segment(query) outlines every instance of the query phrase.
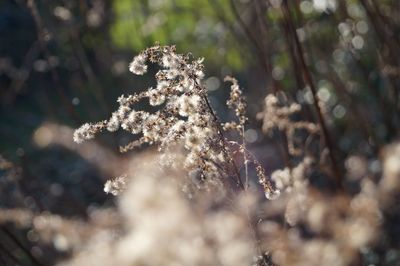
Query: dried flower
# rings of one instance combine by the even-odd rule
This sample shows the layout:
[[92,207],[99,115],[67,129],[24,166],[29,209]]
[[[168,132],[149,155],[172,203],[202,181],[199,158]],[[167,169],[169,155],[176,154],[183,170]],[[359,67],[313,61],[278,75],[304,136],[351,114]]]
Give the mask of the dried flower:
[[77,143],[82,143],[83,141],[93,139],[97,133],[98,133],[104,129],[106,125],[107,121],[103,121],[95,124],[86,123],[82,125],[79,129],[75,130],[73,137],[74,141]]
[[288,141],[288,145],[289,153],[296,156],[301,155],[302,151],[295,145],[295,136],[296,130],[306,130],[311,134],[315,134],[319,133],[319,126],[313,123],[304,121],[292,121],[290,116],[300,111],[301,107],[298,103],[293,103],[288,106],[281,105],[278,98],[274,94],[269,94],[265,99],[265,104],[264,111],[257,114],[258,119],[262,120],[263,124],[262,129],[264,133],[272,133],[273,128],[277,128],[285,133]]
[[228,76],[226,77],[225,77],[224,81],[228,81],[232,83],[231,87],[230,96],[229,100],[227,102],[227,106],[235,111],[236,116],[239,118],[239,124],[244,125],[247,119],[246,114],[246,107],[247,105],[243,96],[242,97],[242,92],[239,87],[238,81],[235,78]]
[[106,193],[110,193],[114,195],[114,196],[119,194],[120,193],[124,190],[125,190],[127,176],[126,175],[122,175],[106,182],[104,186],[104,190]]
[[[183,169],[187,171],[190,180],[196,188],[206,188],[210,185],[220,186],[223,178],[230,176],[235,172],[237,182],[241,182],[235,163],[226,145],[227,141],[223,135],[222,130],[236,128],[243,137],[245,123],[247,119],[245,115],[246,103],[236,79],[228,77],[224,80],[232,82],[230,97],[227,103],[228,107],[234,110],[239,121],[238,125],[232,123],[222,127],[209,103],[205,88],[202,82],[204,75],[203,59],[191,60],[190,56],[176,53],[175,46],[154,46],[143,51],[133,59],[130,65],[130,71],[141,76],[147,69],[146,61],[157,64],[162,68],[155,75],[157,85],[155,89],[150,88],[144,92],[118,98],[119,107],[117,111],[113,112],[109,120],[96,124],[85,124],[75,132],[77,142],[81,142],[86,139],[90,139],[105,128],[110,131],[115,131],[121,128],[133,134],[143,134],[140,138],[119,149],[124,153],[143,144],[155,145],[164,155],[160,157],[162,165]],[[268,180],[261,165],[257,162],[257,174],[268,198],[275,198],[279,193]],[[134,105],[143,98],[148,98],[150,105],[159,107],[157,111],[150,113],[135,109]],[[106,183],[105,191],[116,195],[123,180],[117,179]],[[246,184],[248,180],[248,161],[244,149],[239,149],[243,153],[246,170]],[[177,153],[183,154],[183,160],[170,160],[178,157]]]

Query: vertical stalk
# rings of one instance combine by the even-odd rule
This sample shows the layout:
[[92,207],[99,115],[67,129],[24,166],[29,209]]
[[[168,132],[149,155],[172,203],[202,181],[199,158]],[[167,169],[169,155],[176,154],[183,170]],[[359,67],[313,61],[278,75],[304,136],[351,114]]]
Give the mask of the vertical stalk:
[[[47,47],[45,38],[46,36],[46,32],[43,26],[43,23],[38,11],[36,4],[34,0],[28,0],[26,4],[34,20],[37,31],[37,35],[39,43],[45,58],[48,64],[50,65],[50,53]],[[74,121],[80,124],[80,119],[66,93],[64,88],[61,84],[60,78],[56,70],[52,67],[50,67],[50,73],[58,94],[60,96],[61,100],[70,116]]]
[[339,170],[337,161],[334,154],[333,144],[330,135],[323,117],[321,109],[319,105],[319,99],[317,94],[317,90],[312,78],[310,71],[305,61],[303,50],[303,48],[300,42],[295,29],[294,23],[291,16],[287,0],[283,0],[282,5],[282,11],[290,29],[295,43],[295,47],[297,50],[299,62],[302,69],[305,83],[309,85],[313,98],[313,103],[318,117],[318,121],[321,127],[326,147],[328,150],[330,161],[331,161],[332,173],[335,179],[336,185],[338,189],[342,189],[342,177]]
[[38,265],[38,266],[42,265],[34,256],[19,240],[13,233],[4,226],[1,226],[1,231],[19,247],[30,259],[33,263],[34,265]]
[[[4,245],[0,242],[0,251],[1,251],[9,257],[13,261],[17,264],[15,265],[19,265],[21,264],[16,256],[13,255],[12,252],[8,251]],[[0,260],[0,262],[4,262],[5,264],[5,261],[4,260]],[[0,256],[1,259],[3,259],[3,256]]]

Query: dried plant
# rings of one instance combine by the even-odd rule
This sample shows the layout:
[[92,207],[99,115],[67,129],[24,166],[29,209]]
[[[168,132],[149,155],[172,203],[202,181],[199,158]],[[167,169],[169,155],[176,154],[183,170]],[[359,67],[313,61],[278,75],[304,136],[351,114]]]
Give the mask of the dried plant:
[[[290,229],[286,229],[284,225],[270,219],[276,212],[271,212],[271,205],[265,207],[266,217],[258,224],[264,248],[269,251],[274,263],[281,265],[357,265],[369,258],[362,258],[363,253],[367,255],[383,239],[388,237],[385,225],[387,221],[385,215],[389,210],[399,192],[399,183],[394,179],[395,175],[397,181],[400,176],[400,172],[396,162],[399,158],[398,143],[388,146],[383,159],[383,175],[380,182],[375,182],[368,176],[360,180],[360,192],[353,194],[345,194],[327,195],[309,186],[299,185],[303,190],[308,189],[306,193],[299,194],[297,188],[286,190],[285,196],[274,202],[270,203],[276,206],[284,215],[286,222],[290,225]],[[274,172],[273,178],[280,184],[279,180],[283,180],[287,183],[298,174],[290,175],[284,171]],[[299,173],[297,168],[307,162],[303,162],[292,171]],[[306,178],[307,174],[302,172],[300,180]],[[391,183],[390,187],[385,185]]]
[[118,236],[112,231],[98,231],[97,235],[91,236],[84,248],[77,250],[74,257],[61,265],[179,265],[249,265],[255,252],[250,232],[243,215],[228,209],[214,207],[201,201],[189,201],[181,191],[179,171],[166,171],[157,167],[157,162],[145,159],[144,161],[139,160],[133,170],[137,173],[134,178],[127,186],[127,191],[120,196],[119,207],[123,223],[122,230],[123,234]]
[[[370,259],[364,257],[384,238],[391,238],[390,228],[385,226],[391,219],[387,216],[393,207],[400,192],[399,178],[400,172],[398,165],[400,151],[398,142],[385,148],[381,158],[383,169],[382,177],[378,182],[374,181],[367,169],[365,178],[359,180],[360,190],[352,194],[326,194],[314,188],[307,180],[316,167],[312,159],[307,157],[289,172],[285,169],[274,172],[272,177],[276,184],[284,193],[275,201],[263,201],[257,198],[257,193],[238,193],[231,198],[231,205],[215,205],[209,196],[190,200],[181,192],[181,185],[187,177],[179,171],[172,169],[167,170],[157,167],[156,156],[136,158],[129,173],[135,172],[134,178],[127,183],[126,191],[119,196],[118,211],[103,209],[92,212],[88,221],[69,219],[47,213],[35,213],[19,209],[0,209],[0,224],[13,223],[19,227],[31,228],[30,235],[35,235],[36,242],[53,245],[57,250],[70,252],[74,255],[59,265],[155,265],[252,265],[304,265],[357,265]],[[250,226],[255,220],[256,240]],[[389,254],[390,250],[383,251]]]
[[[121,128],[135,135],[141,135],[138,139],[121,148],[122,153],[144,144],[156,145],[161,154],[160,161],[162,165],[179,169],[185,169],[192,182],[185,187],[189,194],[193,193],[193,187],[198,188],[221,187],[225,177],[233,177],[243,189],[248,182],[248,162],[244,142],[239,145],[239,152],[243,153],[246,172],[246,181],[244,185],[239,173],[238,167],[234,161],[228,140],[224,136],[224,130],[236,129],[243,136],[245,123],[247,119],[245,115],[246,104],[244,98],[237,82],[234,78],[227,77],[226,81],[232,82],[230,97],[227,103],[228,107],[234,110],[238,120],[238,124],[233,122],[221,124],[210,104],[205,86],[201,83],[204,76],[202,59],[193,60],[190,55],[177,54],[174,46],[154,46],[143,51],[133,59],[129,67],[131,72],[138,75],[146,74],[148,68],[147,61],[158,65],[162,68],[155,74],[157,86],[140,93],[127,96],[122,95],[118,100],[119,106],[118,110],[112,114],[110,119],[93,124],[86,123],[74,132],[74,140],[78,143],[94,138],[96,134],[104,130],[115,131]],[[267,197],[272,198],[279,193],[264,173],[262,166],[254,159],[260,181],[266,193]],[[149,100],[150,105],[160,107],[154,114],[141,110],[134,110],[133,105],[145,98]],[[121,187],[120,178],[116,181],[108,182],[105,190],[109,191],[113,187]]]
[[293,103],[287,106],[281,103],[280,102],[278,97],[272,94],[268,94],[265,99],[265,104],[263,112],[258,113],[257,118],[263,121],[262,131],[267,134],[272,134],[272,130],[276,128],[284,132],[288,141],[288,149],[290,154],[294,156],[298,156],[302,154],[303,149],[296,147],[296,131],[304,130],[311,134],[318,134],[320,130],[317,124],[305,121],[293,121],[290,117],[301,111],[301,107],[298,103]]

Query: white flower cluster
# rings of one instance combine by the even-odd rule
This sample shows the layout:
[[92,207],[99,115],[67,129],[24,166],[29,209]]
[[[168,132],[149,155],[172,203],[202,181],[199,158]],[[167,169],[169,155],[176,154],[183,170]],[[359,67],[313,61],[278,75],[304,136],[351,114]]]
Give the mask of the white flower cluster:
[[123,175],[107,181],[104,186],[104,192],[113,194],[115,196],[122,192],[124,189],[125,191],[127,175]]
[[283,191],[289,194],[289,198],[286,206],[285,213],[285,220],[291,225],[295,225],[300,219],[306,210],[308,206],[307,196],[308,192],[308,179],[313,161],[311,157],[305,156],[301,162],[292,169],[290,169],[287,167],[283,169],[279,169],[275,171],[271,174],[271,179],[273,180],[276,187],[278,191]]
[[137,56],[136,56],[129,66],[129,70],[133,73],[137,75],[142,75],[146,73],[147,71],[147,67],[146,62],[147,58],[146,54],[141,54]]
[[228,76],[226,77],[225,77],[224,81],[228,81],[232,83],[231,88],[230,97],[228,101],[227,102],[227,106],[235,111],[236,116],[240,119],[239,120],[240,125],[244,125],[247,119],[246,114],[246,109],[247,105],[245,100],[243,96],[242,97],[242,92],[239,86],[238,82],[235,78]]
[[[212,111],[208,101],[205,88],[201,83],[204,76],[202,63],[203,59],[193,60],[187,55],[177,54],[174,46],[155,46],[145,50],[135,57],[129,67],[130,71],[135,74],[141,75],[147,72],[147,60],[162,67],[156,74],[157,86],[141,93],[127,96],[122,95],[118,100],[119,106],[118,110],[114,112],[108,121],[95,124],[85,124],[75,131],[75,141],[79,143],[86,139],[93,139],[96,133],[106,129],[113,132],[121,128],[133,134],[141,134],[140,138],[121,148],[122,153],[145,143],[158,145],[159,150],[163,152],[163,163],[167,164],[172,162],[181,166],[189,172],[189,176],[201,183],[206,180],[223,176],[224,165],[227,161],[223,151],[223,139],[219,133],[218,122]],[[148,98],[150,105],[161,107],[153,114],[146,111],[133,109],[133,105],[143,98]],[[170,160],[179,144],[183,144],[185,158],[181,160]],[[112,192],[112,187],[110,182],[110,187],[106,186]]]
[[[250,265],[255,249],[251,233],[245,218],[242,214],[231,209],[218,208],[211,210],[210,204],[194,200],[190,201],[182,194],[179,183],[180,172],[173,172],[167,173],[161,169],[153,162],[146,160],[134,168],[137,173],[134,180],[129,183],[126,190],[119,199],[118,209],[121,216],[122,225],[117,229],[100,231],[87,240],[86,245],[80,245],[69,260],[61,263],[60,266],[95,265],[109,266],[114,265],[124,266],[137,265],[147,266],[154,265],[191,265],[195,266],[208,265],[235,266]],[[124,232],[118,235],[118,231]]]
[[266,199],[273,200],[279,197],[281,192],[279,188],[270,182],[270,181],[266,176],[264,169],[262,168],[260,164],[259,163],[256,167],[256,169],[257,175],[259,179],[259,183],[263,186]]
[[75,130],[73,137],[73,139],[77,144],[81,143],[86,140],[93,139],[95,136],[97,132],[101,131],[104,127],[106,123],[106,121],[105,121],[94,124],[86,123],[82,125],[79,129]]
[[293,103],[288,106],[282,105],[277,97],[273,94],[269,94],[265,99],[265,104],[264,111],[256,115],[258,119],[263,120],[263,124],[262,129],[264,133],[272,133],[273,128],[277,128],[285,133],[288,141],[288,148],[291,155],[297,156],[301,155],[301,151],[295,144],[295,136],[296,130],[306,130],[311,134],[315,134],[319,132],[319,126],[313,123],[305,121],[292,121],[290,117],[291,116],[301,111],[301,107],[298,103]]
[[285,220],[290,226],[290,230],[287,230],[288,224],[280,224],[266,220],[260,226],[266,234],[262,237],[271,253],[274,264],[285,265],[335,265],[344,266],[356,264],[360,261],[359,251],[377,243],[387,236],[384,233],[385,227],[382,221],[382,201],[384,194],[380,192],[380,186],[367,178],[360,183],[361,189],[356,195],[345,194],[333,195],[310,189],[306,194],[290,193],[281,200],[286,200]]
[[293,190],[302,190],[307,187],[308,183],[306,178],[308,174],[306,173],[310,170],[313,160],[311,157],[305,157],[302,162],[300,162],[297,166],[290,170],[288,167],[274,171],[271,176],[271,179],[274,181],[277,188],[283,191],[290,192]]
[[[94,124],[85,124],[75,131],[75,141],[79,143],[86,139],[93,139],[96,133],[105,130],[113,132],[121,128],[139,137],[138,139],[121,148],[121,152],[125,152],[143,144],[156,145],[162,154],[160,164],[185,169],[195,188],[206,188],[210,185],[221,186],[221,177],[232,176],[232,172],[236,173],[236,179],[240,184],[240,174],[226,145],[227,141],[224,137],[222,131],[226,127],[222,127],[210,105],[207,95],[207,91],[202,82],[204,76],[202,59],[192,59],[190,55],[177,54],[174,46],[154,46],[143,51],[133,59],[129,67],[131,72],[138,75],[143,75],[148,70],[147,61],[158,65],[160,69],[155,76],[157,82],[156,86],[138,94],[126,96],[122,95],[118,100],[119,106],[118,110],[113,112],[109,120]],[[239,120],[238,128],[243,135],[246,118],[245,113],[246,104],[236,79],[227,76],[226,80],[232,82],[230,97],[227,103],[228,107],[234,110]],[[135,110],[132,106],[142,99],[148,99],[150,105],[160,107],[157,111],[152,113],[142,110]],[[269,188],[268,193],[273,193],[270,184],[264,175],[262,185]],[[113,182],[106,184],[106,189],[113,194]],[[261,170],[256,170],[261,174]]]

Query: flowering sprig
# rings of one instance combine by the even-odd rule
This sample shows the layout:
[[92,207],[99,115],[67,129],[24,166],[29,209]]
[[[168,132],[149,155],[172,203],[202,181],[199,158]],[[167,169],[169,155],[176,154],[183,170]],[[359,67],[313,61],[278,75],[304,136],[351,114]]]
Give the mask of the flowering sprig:
[[117,195],[123,191],[125,190],[127,176],[125,175],[123,175],[107,181],[104,186],[104,192],[114,194],[112,195]]
[[305,121],[292,121],[291,116],[301,111],[301,105],[294,103],[289,104],[291,105],[286,106],[280,103],[279,98],[272,94],[269,94],[265,99],[265,104],[263,112],[257,113],[257,118],[263,121],[262,129],[264,133],[272,133],[273,129],[276,128],[285,133],[286,137],[288,141],[288,148],[290,155],[297,156],[302,155],[302,150],[296,146],[295,136],[296,130],[304,130],[311,134],[320,134],[320,127],[316,124],[311,122]]
[[[235,163],[226,146],[227,141],[223,134],[223,128],[211,107],[207,95],[207,91],[202,82],[204,75],[203,59],[192,59],[190,55],[177,54],[174,46],[157,46],[142,51],[139,55],[135,56],[129,66],[129,70],[134,74],[143,75],[148,71],[147,61],[158,65],[160,69],[155,76],[157,82],[156,86],[140,93],[126,96],[122,95],[118,100],[119,106],[117,111],[113,112],[110,119],[93,124],[86,123],[75,131],[74,139],[78,144],[88,139],[93,139],[97,133],[106,130],[113,132],[121,128],[135,135],[139,135],[138,139],[119,149],[122,153],[144,144],[155,145],[161,153],[160,162],[164,165],[182,168],[186,170],[195,187],[202,188],[212,184],[216,185],[221,184],[221,177],[236,175],[237,181],[242,185],[240,175]],[[227,103],[228,107],[233,109],[239,121],[240,132],[243,138],[244,126],[247,119],[245,115],[246,104],[236,79],[227,76],[226,80],[232,82],[230,97]],[[148,99],[150,105],[160,108],[153,113],[134,109],[134,105],[142,99]],[[105,189],[109,192],[116,194],[120,191],[121,182],[107,182]],[[114,189],[113,183],[117,185],[118,189]],[[260,181],[263,185],[269,183]],[[245,163],[247,170],[247,159]]]

